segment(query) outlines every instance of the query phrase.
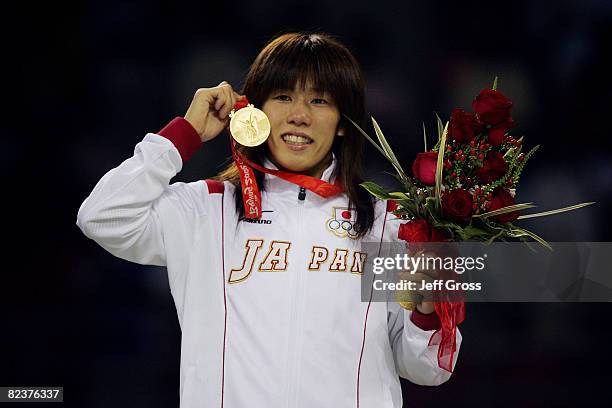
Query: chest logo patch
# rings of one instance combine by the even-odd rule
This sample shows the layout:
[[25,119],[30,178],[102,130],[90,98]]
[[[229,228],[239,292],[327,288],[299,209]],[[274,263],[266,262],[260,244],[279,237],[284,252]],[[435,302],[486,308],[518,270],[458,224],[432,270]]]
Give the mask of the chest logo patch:
[[[250,219],[243,216],[239,218],[239,221],[254,224],[263,224],[267,225],[272,224],[272,220],[260,218],[261,219]],[[263,213],[271,213],[274,211],[272,210],[264,210],[260,212],[262,212],[262,216],[263,218]]]
[[357,234],[353,227],[357,217],[357,213],[354,209],[350,209],[346,207],[332,207],[332,217],[326,220],[326,228],[335,235],[342,238],[347,237],[355,239]]

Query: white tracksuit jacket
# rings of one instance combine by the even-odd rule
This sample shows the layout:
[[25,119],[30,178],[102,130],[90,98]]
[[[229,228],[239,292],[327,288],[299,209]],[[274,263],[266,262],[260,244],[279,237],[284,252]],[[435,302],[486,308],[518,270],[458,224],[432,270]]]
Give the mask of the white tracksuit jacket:
[[[361,302],[360,290],[363,256],[360,252],[360,241],[343,234],[354,215],[346,211],[348,200],[344,194],[326,200],[307,190],[305,200],[298,200],[299,186],[266,174],[266,188],[262,195],[262,222],[238,222],[234,201],[234,186],[227,182],[205,181],[168,184],[200,143],[197,133],[183,119],[177,118],[157,134],[150,133],[136,146],[134,155],[104,175],[79,210],[77,224],[87,236],[116,256],[137,263],[167,266],[169,282],[182,332],[180,383],[180,408],[224,407],[228,408],[325,407],[397,408],[403,405],[398,375],[422,385],[437,385],[449,380],[450,374],[437,366],[437,346],[428,347],[428,342],[433,331],[422,329],[432,317],[406,311],[394,303]],[[396,240],[398,224],[388,212],[384,202],[377,202],[375,225],[365,241]],[[328,181],[336,162],[321,177]],[[457,330],[458,348],[462,337]]]

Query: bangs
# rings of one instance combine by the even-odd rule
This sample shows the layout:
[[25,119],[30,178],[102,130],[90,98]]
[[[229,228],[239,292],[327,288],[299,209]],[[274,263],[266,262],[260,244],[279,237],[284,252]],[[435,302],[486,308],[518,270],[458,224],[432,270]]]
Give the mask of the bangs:
[[260,84],[267,94],[274,90],[292,90],[297,87],[303,90],[308,86],[312,86],[316,91],[335,93],[331,90],[336,89],[339,79],[338,71],[331,68],[338,65],[338,61],[334,61],[329,49],[324,49],[313,47],[308,47],[304,44],[296,44],[291,48],[274,52],[266,62]]
[[275,91],[311,87],[315,91],[328,93],[336,102],[346,100],[355,89],[355,85],[361,82],[361,74],[354,69],[357,65],[352,55],[342,46],[327,38],[323,39],[315,34],[290,36],[286,35],[275,39],[262,50],[255,63],[256,71],[252,72],[254,81],[258,85],[251,90],[251,98],[260,105]]

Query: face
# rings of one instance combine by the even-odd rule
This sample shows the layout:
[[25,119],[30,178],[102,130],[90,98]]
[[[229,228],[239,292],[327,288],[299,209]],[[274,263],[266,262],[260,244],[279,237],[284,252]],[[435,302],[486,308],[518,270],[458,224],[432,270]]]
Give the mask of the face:
[[272,162],[282,169],[305,174],[319,178],[332,161],[331,150],[334,139],[338,133],[343,133],[338,128],[340,113],[332,97],[328,94],[315,90],[309,86],[303,89],[297,85],[294,90],[284,90],[274,91],[264,103],[262,109],[268,116],[271,126],[271,132],[267,142]]

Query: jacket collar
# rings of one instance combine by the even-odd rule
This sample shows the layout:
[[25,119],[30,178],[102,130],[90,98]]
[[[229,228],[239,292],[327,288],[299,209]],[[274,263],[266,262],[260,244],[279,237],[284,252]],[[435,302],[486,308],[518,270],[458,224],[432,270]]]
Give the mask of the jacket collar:
[[[296,194],[301,187],[297,185],[285,180],[271,174],[265,174],[265,191],[277,193],[292,192]],[[324,171],[320,179],[329,183],[333,183],[335,179],[333,174],[337,166],[337,160],[334,153],[332,151],[332,162]],[[278,167],[271,162],[267,157],[264,161],[263,166],[271,169],[278,170]],[[309,191],[306,196],[315,196],[317,195]]]

